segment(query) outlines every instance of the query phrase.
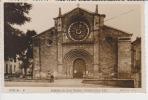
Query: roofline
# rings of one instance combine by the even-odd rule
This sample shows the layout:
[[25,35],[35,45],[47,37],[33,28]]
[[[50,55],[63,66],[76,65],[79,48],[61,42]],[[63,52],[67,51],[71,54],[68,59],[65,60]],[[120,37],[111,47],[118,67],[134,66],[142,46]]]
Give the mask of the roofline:
[[125,33],[130,36],[134,35],[131,33],[126,32],[116,28],[112,27],[113,26],[103,25],[109,28],[111,28],[115,30],[119,31],[123,33]]
[[55,28],[56,27],[51,27],[51,28],[44,31],[34,36],[31,37],[34,38],[43,34],[46,32],[51,30]]
[[138,37],[131,43],[134,44],[138,42],[141,42],[141,37]]
[[95,15],[104,16],[105,18],[105,14],[98,14],[94,12],[86,10],[80,7],[77,7],[65,13],[60,16],[53,18],[55,19],[59,18],[64,17],[68,14],[76,9],[80,9],[90,14]]

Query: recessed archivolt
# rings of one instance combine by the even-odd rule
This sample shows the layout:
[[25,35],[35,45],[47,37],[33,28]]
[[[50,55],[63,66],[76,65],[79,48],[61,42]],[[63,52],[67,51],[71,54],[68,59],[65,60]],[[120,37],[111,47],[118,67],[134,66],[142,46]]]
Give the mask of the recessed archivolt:
[[64,58],[64,62],[69,62],[69,64],[72,60],[73,61],[78,58],[81,58],[85,60],[85,62],[91,62],[92,61],[92,57],[91,57],[90,53],[85,50],[77,49],[75,49],[70,51],[66,54],[65,54]]
[[73,69],[73,64],[75,60],[79,58],[84,60],[86,64],[86,70],[88,70],[92,71],[93,69],[92,64],[93,66],[93,58],[90,53],[85,50],[79,49],[75,49],[70,51],[66,54],[65,53],[64,60],[63,64],[64,63],[63,69],[63,73],[67,75],[71,75],[72,77]]

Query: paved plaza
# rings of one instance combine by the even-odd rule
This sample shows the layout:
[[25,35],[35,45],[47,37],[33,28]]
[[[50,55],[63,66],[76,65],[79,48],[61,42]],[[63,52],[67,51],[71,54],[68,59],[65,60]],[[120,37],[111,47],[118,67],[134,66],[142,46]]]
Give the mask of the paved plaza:
[[103,88],[101,87],[107,88],[114,87],[112,86],[108,86],[96,84],[86,84],[82,83],[82,79],[58,79],[60,80],[56,80],[52,83],[48,82],[47,80],[43,80],[42,82],[42,80],[38,81],[33,80],[31,81],[32,80],[28,81],[5,81],[5,86],[12,87],[16,87],[14,86],[21,87],[85,87],[90,88],[88,87],[93,88],[99,87]]

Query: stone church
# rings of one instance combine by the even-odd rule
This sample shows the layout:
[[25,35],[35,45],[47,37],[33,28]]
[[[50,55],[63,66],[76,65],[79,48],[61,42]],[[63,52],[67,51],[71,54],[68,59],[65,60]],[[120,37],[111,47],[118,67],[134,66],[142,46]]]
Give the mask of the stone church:
[[113,28],[104,24],[104,20],[106,15],[98,13],[98,6],[96,6],[96,10],[93,12],[88,11],[82,8],[78,7],[67,13],[63,14],[61,12],[61,8],[59,8],[59,16],[54,19],[55,25],[49,29],[33,37],[33,75],[34,79],[42,79],[47,78],[48,74],[49,73],[53,74],[55,78],[82,78],[105,79],[130,79],[132,70],[131,63],[131,38],[132,34],[127,33],[123,31]]

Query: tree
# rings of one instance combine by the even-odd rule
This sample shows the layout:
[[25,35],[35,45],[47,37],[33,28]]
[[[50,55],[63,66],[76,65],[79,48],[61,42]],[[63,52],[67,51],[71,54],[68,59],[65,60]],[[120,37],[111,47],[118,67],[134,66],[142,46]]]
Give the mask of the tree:
[[4,55],[5,59],[11,58],[15,58],[17,54],[22,53],[20,52],[24,49],[23,45],[24,47],[23,43],[24,45],[25,34],[21,31],[13,27],[14,24],[21,25],[22,25],[26,22],[29,22],[30,20],[31,19],[27,16],[29,12],[29,11],[32,7],[32,5],[27,3],[5,3],[4,6]]
[[25,75],[26,77],[28,66],[29,68],[29,64],[30,66],[32,62],[29,61],[33,58],[33,42],[32,44],[33,40],[32,42],[32,36],[36,35],[36,32],[33,30],[29,30],[25,33],[27,34],[22,38],[24,39],[22,39],[24,44],[23,45],[23,49],[19,56],[19,59],[22,60],[23,64],[22,62],[22,69],[24,69]]

